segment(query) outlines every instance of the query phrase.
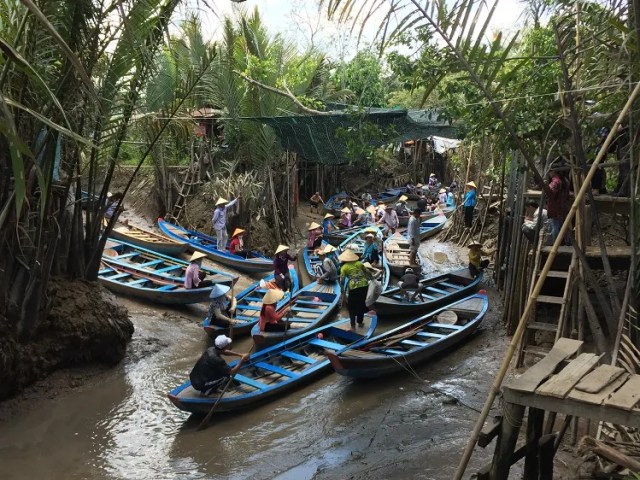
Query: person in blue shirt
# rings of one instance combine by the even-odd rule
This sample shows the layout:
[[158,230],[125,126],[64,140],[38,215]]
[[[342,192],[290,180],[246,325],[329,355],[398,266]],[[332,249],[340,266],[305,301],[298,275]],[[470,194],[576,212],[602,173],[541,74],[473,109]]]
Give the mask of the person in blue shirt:
[[470,229],[472,225],[474,209],[476,205],[477,201],[476,196],[476,190],[477,186],[472,180],[466,184],[466,191],[464,201],[464,217],[465,227]]
[[323,235],[326,236],[328,235],[337,229],[336,225],[334,224],[333,219],[335,218],[334,214],[328,213],[324,216],[322,224],[323,231]]
[[375,241],[375,236],[373,232],[368,232],[365,236],[365,241],[364,250],[360,260],[363,262],[368,262],[373,265],[380,264],[380,257],[378,247]]

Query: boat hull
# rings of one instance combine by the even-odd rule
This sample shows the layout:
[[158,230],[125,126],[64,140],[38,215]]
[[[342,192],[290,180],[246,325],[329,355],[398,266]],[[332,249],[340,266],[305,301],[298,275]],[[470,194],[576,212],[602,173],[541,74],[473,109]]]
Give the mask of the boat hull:
[[167,239],[167,242],[147,241],[141,238],[135,236],[129,235],[120,228],[115,228],[110,232],[110,237],[119,240],[166,255],[173,256],[179,255],[187,250],[188,246],[186,243],[172,241],[171,239]]

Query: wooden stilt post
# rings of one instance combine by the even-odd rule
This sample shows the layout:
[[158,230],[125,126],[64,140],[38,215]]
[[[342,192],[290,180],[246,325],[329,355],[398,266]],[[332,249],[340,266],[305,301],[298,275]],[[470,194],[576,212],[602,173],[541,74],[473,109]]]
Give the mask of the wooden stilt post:
[[525,407],[520,405],[505,402],[503,408],[504,414],[500,433],[497,440],[490,476],[491,480],[507,480],[512,462],[512,459],[522,422]]
[[527,438],[525,462],[523,480],[538,480],[539,463],[538,462],[538,443],[542,433],[544,417],[544,410],[533,408],[529,408],[527,422]]
[[553,464],[555,453],[554,445],[557,435],[557,434],[549,434],[540,438],[539,443],[539,480],[553,480]]

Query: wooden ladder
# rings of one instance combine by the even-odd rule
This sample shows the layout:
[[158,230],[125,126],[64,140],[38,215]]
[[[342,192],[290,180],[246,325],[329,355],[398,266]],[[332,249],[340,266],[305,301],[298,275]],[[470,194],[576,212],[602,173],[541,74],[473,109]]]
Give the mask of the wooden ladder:
[[[577,256],[573,250],[570,262],[567,270],[550,270],[547,275],[542,290],[544,292],[548,292],[550,288],[544,289],[552,282],[558,282],[564,279],[564,285],[561,296],[548,294],[538,296],[533,312],[526,320],[525,331],[519,345],[516,363],[516,368],[522,367],[526,353],[544,357],[550,349],[535,344],[537,332],[549,332],[555,334],[554,343],[558,341],[563,335],[572,292],[572,281],[577,264]],[[542,252],[544,247],[543,236],[541,232],[535,257],[529,293],[530,296],[541,272]],[[560,309],[556,322],[549,321],[549,317],[544,319],[539,318],[538,305],[559,305]]]
[[187,198],[192,194],[192,190],[194,186],[199,184],[197,179],[199,167],[199,163],[194,160],[189,167],[180,189],[178,193],[178,197],[173,207],[172,216],[177,222],[180,218],[186,205]]

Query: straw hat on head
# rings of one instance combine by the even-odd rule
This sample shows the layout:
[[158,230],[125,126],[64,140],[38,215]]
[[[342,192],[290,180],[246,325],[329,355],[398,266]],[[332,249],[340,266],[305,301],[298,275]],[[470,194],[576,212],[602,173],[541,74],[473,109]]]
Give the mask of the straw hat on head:
[[341,210],[342,213],[350,213],[351,211],[352,210],[347,207],[343,207]]
[[232,236],[232,238],[245,232],[245,230],[244,229],[236,228],[233,233]]
[[289,246],[280,244],[282,245],[280,245],[278,246],[275,252],[275,254],[278,254],[284,251],[285,251],[289,250]]
[[220,205],[223,205],[229,203],[225,198],[221,197],[220,196],[215,205],[216,207]]
[[209,298],[214,299],[214,298],[218,298],[226,294],[230,289],[230,287],[226,285],[222,285],[218,284],[213,287],[210,293]]
[[446,193],[446,189],[445,188],[441,188],[439,191],[439,193]]
[[311,231],[309,230],[314,230],[321,227],[318,223],[314,222],[313,222],[309,225],[308,230]]
[[193,262],[199,259],[206,257],[207,255],[201,252],[195,251],[190,258],[189,262]]
[[327,254],[333,252],[337,250],[333,245],[329,244],[327,244],[322,250],[323,253]]
[[477,241],[472,241],[468,244],[468,248],[477,247],[482,247],[483,245],[483,244]]
[[478,188],[477,187],[474,181],[469,181],[471,182],[466,183],[466,187],[467,186],[474,188]]
[[349,249],[346,249],[343,253],[338,256],[338,260],[341,262],[350,262],[357,261],[359,258],[357,254],[353,251]]
[[405,195],[402,195],[399,199],[400,202],[406,202],[408,199],[409,198]]
[[422,188],[423,186],[423,184],[419,183],[416,185],[416,188]]
[[333,214],[329,213],[328,213],[324,216],[324,219],[336,218],[335,217]]
[[434,177],[437,175],[434,173],[430,173],[430,177]]
[[263,298],[263,304],[268,305],[274,304],[276,303],[284,297],[284,293],[282,290],[278,289],[272,289],[267,292]]
[[371,214],[375,214],[376,212],[376,208],[370,205],[370,206],[367,207],[366,210],[368,212]]

